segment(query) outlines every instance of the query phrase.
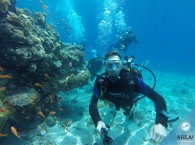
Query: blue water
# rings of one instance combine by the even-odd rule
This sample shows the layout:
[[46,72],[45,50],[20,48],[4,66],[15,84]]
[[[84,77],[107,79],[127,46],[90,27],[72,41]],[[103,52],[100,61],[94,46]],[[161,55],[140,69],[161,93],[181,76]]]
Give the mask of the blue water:
[[[139,64],[149,60],[148,67],[152,69],[156,75],[157,81],[156,91],[163,96],[168,106],[168,110],[172,115],[181,117],[179,121],[169,125],[167,132],[171,132],[185,117],[195,106],[195,42],[195,0],[103,0],[18,0],[16,6],[20,8],[27,8],[34,12],[43,12],[47,14],[47,22],[55,27],[60,36],[60,40],[64,42],[85,44],[86,60],[92,59],[95,55],[94,52],[101,56],[107,51],[110,44],[116,42],[122,32],[130,26],[131,27],[139,42],[136,48],[131,49],[130,46],[126,55],[136,55],[135,63]],[[96,131],[89,115],[88,108],[92,93],[93,82],[89,82],[89,84],[79,88],[65,92],[60,92],[59,95],[62,99],[62,106],[64,111],[61,116],[61,120],[56,125],[52,127],[45,126],[46,135],[40,136],[33,132],[40,132],[40,127],[33,131],[19,133],[25,137],[25,133],[29,136],[33,135],[32,139],[20,140],[13,136],[5,140],[5,144],[15,145],[22,144],[30,144],[35,145],[39,144],[68,145],[83,144],[88,145],[93,143],[98,145],[102,144],[102,140]],[[139,103],[133,120],[128,121],[121,110],[118,111],[115,118],[113,116],[113,108],[105,105],[103,101],[100,101],[99,109],[102,119],[106,121],[111,127],[109,134],[114,140],[115,145],[131,144],[136,145],[144,144],[151,145],[149,139],[149,130],[155,119],[155,111],[153,103],[148,99],[143,99]],[[151,78],[143,71],[144,81],[151,83]],[[68,128],[69,130],[64,129],[64,125],[68,120],[72,123]],[[45,11],[42,7],[43,5],[47,7]]]
[[[64,0],[58,1],[46,0],[42,2],[49,7],[46,12],[48,15],[48,22],[55,25],[57,30],[60,34],[60,40],[67,42],[86,42],[86,47],[87,57],[91,56],[90,50],[95,49],[102,55],[103,55],[107,47],[116,40],[116,33],[113,29],[114,22],[111,22],[113,26],[106,26],[105,30],[112,29],[111,33],[103,38],[107,40],[106,45],[102,45],[97,40],[101,34],[99,31],[104,28],[97,29],[102,19],[103,19],[110,23],[110,17],[105,18],[105,14],[102,13],[106,7],[111,11],[113,16],[118,10],[121,10],[125,16],[117,20],[124,18],[126,27],[131,26],[140,44],[133,50],[129,50],[127,54],[134,54],[136,57],[136,62],[140,63],[146,60],[150,60],[150,67],[159,71],[172,72],[194,75],[195,73],[195,35],[195,9],[194,11],[195,4],[194,0],[186,0],[188,1],[180,0],[149,0],[145,1],[141,0],[114,0],[110,2],[110,0],[105,1],[93,0],[78,1],[74,0]],[[30,0],[25,1],[17,0],[17,6],[19,7],[28,8],[33,11],[42,11],[40,2],[38,0],[34,1]],[[65,31],[63,27],[62,18],[73,27],[74,30]],[[50,19],[54,19],[59,23],[56,26]],[[117,4],[117,8],[110,6],[110,3]],[[71,14],[72,16],[71,21],[67,16]],[[77,14],[76,15],[72,15],[73,11]]]
[[[128,55],[133,54],[137,57],[136,61],[140,63],[146,60],[150,60],[150,66],[155,69],[162,71],[175,72],[194,75],[195,73],[195,61],[194,57],[195,53],[195,30],[194,26],[195,22],[195,9],[194,11],[195,4],[194,0],[190,0],[186,1],[182,0],[150,0],[146,1],[138,0],[125,0],[121,1],[117,0],[113,0],[111,3],[117,4],[117,8],[111,7],[110,4],[106,4],[105,0],[100,1],[96,0],[87,0],[83,1],[69,0],[54,1],[50,0],[46,0],[42,2],[49,7],[46,12],[48,15],[48,22],[53,23],[56,27],[60,34],[60,40],[67,42],[77,42],[86,43],[86,47],[87,57],[90,58],[90,50],[95,49],[102,55],[103,55],[107,47],[117,39],[114,26],[114,22],[111,22],[112,26],[106,26],[106,29],[111,29],[112,32],[103,38],[108,40],[106,44],[102,45],[98,41],[98,37],[100,37],[101,33],[99,33],[98,25],[102,19],[110,23],[110,17],[105,18],[105,15],[101,13],[103,12],[107,6],[112,13],[113,10],[112,16],[116,12],[120,10],[123,12],[126,27],[131,26],[140,44],[133,50],[128,50]],[[28,8],[33,11],[42,11],[40,1],[27,1],[17,0],[17,6],[19,7]],[[63,17],[75,30],[74,32],[64,31],[62,20]],[[74,20],[69,20],[67,16],[73,13],[69,11],[74,11],[77,14],[72,16]],[[56,26],[50,19],[54,19],[59,23]],[[68,6],[72,8],[68,10],[65,6]],[[117,20],[121,20],[120,16]],[[77,21],[74,23],[70,21]]]

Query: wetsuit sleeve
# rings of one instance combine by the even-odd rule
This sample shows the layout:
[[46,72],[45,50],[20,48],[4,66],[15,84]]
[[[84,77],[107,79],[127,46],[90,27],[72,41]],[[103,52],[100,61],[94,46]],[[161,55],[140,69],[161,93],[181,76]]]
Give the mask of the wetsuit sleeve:
[[137,84],[139,85],[135,85],[138,87],[136,87],[138,92],[144,95],[145,95],[153,101],[155,105],[156,115],[156,119],[155,123],[157,124],[159,123],[166,127],[167,127],[167,122],[168,118],[167,118],[162,115],[161,116],[162,112],[163,111],[167,111],[167,108],[166,103],[163,97],[156,92],[143,82],[143,80],[139,78],[137,78]]
[[98,121],[102,120],[101,119],[98,111],[97,105],[100,95],[100,88],[98,83],[98,79],[96,79],[94,86],[93,93],[90,104],[89,105],[89,113],[92,119],[95,126],[97,126]]
[[167,108],[166,103],[163,97],[157,93],[157,92],[153,90],[148,86],[146,86],[147,92],[147,97],[151,99],[154,102],[156,111],[156,119],[155,123],[157,124],[159,123],[163,125],[167,128],[168,124],[167,126],[167,121],[169,119],[161,115],[162,113],[162,111],[167,111]]

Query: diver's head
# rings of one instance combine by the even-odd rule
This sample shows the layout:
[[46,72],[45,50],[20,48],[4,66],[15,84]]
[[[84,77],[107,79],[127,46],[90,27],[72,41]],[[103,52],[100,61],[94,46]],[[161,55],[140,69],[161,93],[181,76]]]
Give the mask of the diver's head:
[[123,66],[121,56],[119,52],[115,50],[113,51],[109,51],[111,52],[106,53],[105,58],[105,68],[109,76],[114,77],[119,77],[120,72]]

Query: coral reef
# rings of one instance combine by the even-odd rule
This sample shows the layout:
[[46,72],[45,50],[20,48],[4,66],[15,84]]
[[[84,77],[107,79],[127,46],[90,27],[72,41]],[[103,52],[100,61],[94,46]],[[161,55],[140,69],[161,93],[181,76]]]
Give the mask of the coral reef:
[[7,12],[11,10],[11,11],[15,11],[15,9],[14,5],[16,2],[16,0],[0,0],[0,17],[4,17],[2,16],[6,15]]
[[48,116],[51,111],[56,111],[58,115],[60,104],[60,100],[58,97],[58,92],[62,90],[67,91],[85,84],[88,83],[89,73],[86,68],[84,60],[84,50],[83,46],[74,44],[63,43],[59,41],[59,38],[53,26],[49,25],[46,21],[46,14],[38,12],[32,13],[28,10],[15,8],[15,0],[0,0],[0,75],[0,91],[4,93],[0,93],[0,101],[1,105],[0,107],[3,111],[0,112],[0,132],[9,117],[10,119],[21,128],[30,127],[35,124],[36,121],[43,121],[45,116]]
[[13,94],[9,96],[8,100],[13,102],[14,106],[22,107],[28,105],[28,104],[32,104],[36,102],[34,101],[38,101],[39,95],[37,91],[31,88],[26,88],[22,87],[24,88],[17,88],[17,90],[16,91],[12,93]]

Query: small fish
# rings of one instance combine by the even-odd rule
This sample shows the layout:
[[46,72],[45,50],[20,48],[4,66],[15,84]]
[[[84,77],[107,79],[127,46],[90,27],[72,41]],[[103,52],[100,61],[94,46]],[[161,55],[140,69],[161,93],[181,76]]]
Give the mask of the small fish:
[[4,134],[0,133],[0,137],[4,137],[8,136],[8,134]]
[[21,138],[18,133],[16,128],[13,126],[11,128],[11,132],[17,137],[20,139],[21,139]]
[[9,105],[10,106],[14,107],[15,105],[13,101],[7,101],[7,102]]
[[24,118],[27,120],[29,120],[31,118],[28,116]]
[[45,62],[45,64],[48,68],[49,67],[49,63]]
[[60,19],[65,22],[65,19],[64,18]]
[[69,67],[72,67],[72,62],[70,60],[69,65]]
[[5,69],[4,68],[0,66],[0,71],[4,71]]
[[38,1],[41,3],[43,3],[43,1],[41,0]]
[[22,110],[21,114],[22,113],[23,114],[27,114],[26,110]]
[[0,108],[0,113],[5,113],[6,111],[2,108]]
[[70,132],[70,131],[66,125],[64,125],[65,130],[68,132]]
[[63,98],[59,97],[56,99],[60,102],[63,100],[61,99]]
[[19,42],[17,43],[24,44],[24,42],[23,42]]
[[39,83],[38,83],[33,84],[37,87],[41,87],[43,86]]
[[51,77],[49,75],[45,73],[44,76],[49,79]]
[[0,79],[9,79],[14,78],[10,75],[0,75]]
[[45,118],[45,116],[43,112],[41,111],[40,110],[37,114],[42,117]]
[[56,112],[54,111],[52,111],[48,114],[51,116],[57,115],[56,114]]
[[4,92],[6,89],[6,87],[0,87],[0,92]]
[[42,6],[42,10],[46,11],[48,9],[47,5],[42,4],[41,8]]
[[61,111],[63,111],[63,109],[61,108],[58,109]]

